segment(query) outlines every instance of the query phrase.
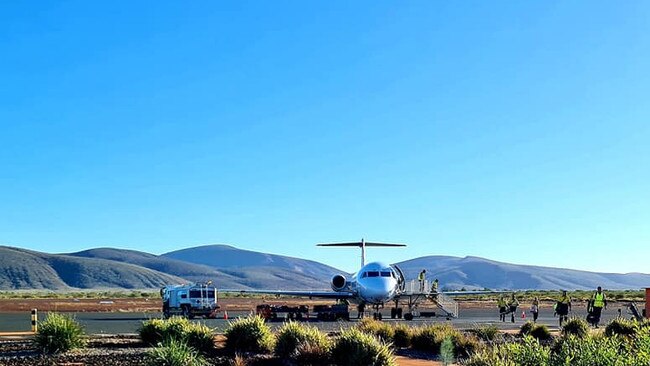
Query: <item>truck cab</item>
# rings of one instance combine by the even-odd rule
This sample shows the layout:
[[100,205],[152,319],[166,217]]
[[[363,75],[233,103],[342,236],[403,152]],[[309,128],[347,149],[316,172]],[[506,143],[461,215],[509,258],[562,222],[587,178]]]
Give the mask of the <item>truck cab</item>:
[[191,319],[197,316],[210,317],[215,317],[219,308],[217,295],[217,289],[209,283],[197,283],[191,284],[165,286],[160,291],[163,303],[162,311],[165,318],[175,315],[180,315]]

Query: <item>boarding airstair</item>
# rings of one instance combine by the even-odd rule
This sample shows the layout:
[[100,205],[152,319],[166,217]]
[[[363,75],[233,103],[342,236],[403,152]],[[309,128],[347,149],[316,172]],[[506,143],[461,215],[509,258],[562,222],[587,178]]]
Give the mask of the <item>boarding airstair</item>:
[[419,315],[418,306],[423,300],[429,300],[439,309],[442,315],[448,318],[454,318],[458,317],[458,303],[450,297],[439,292],[433,292],[431,288],[431,283],[427,280],[421,282],[417,280],[411,280],[405,284],[403,294],[400,296],[406,299],[409,313],[415,316]]

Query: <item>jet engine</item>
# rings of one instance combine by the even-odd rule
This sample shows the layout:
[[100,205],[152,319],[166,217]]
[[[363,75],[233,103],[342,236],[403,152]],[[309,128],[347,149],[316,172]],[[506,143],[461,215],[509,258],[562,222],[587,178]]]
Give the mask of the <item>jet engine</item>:
[[342,275],[338,274],[334,276],[333,275],[331,282],[331,288],[335,291],[340,291],[344,289],[347,283],[347,282],[346,278]]

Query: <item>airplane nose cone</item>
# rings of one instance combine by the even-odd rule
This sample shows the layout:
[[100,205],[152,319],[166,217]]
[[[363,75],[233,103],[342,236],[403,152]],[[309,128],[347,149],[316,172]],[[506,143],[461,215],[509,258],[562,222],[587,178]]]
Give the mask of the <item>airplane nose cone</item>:
[[378,281],[377,283],[371,284],[373,285],[366,288],[366,292],[369,298],[376,302],[380,302],[388,300],[394,293],[394,286],[388,281]]

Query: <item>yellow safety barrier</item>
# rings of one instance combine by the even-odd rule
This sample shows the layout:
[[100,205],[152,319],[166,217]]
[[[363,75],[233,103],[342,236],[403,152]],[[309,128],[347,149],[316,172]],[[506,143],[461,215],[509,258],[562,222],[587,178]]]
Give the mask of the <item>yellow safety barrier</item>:
[[32,309],[31,312],[31,326],[32,332],[36,333],[38,330],[38,316],[37,309]]
[[38,314],[37,309],[31,309],[31,331],[20,331],[0,332],[0,337],[29,337],[33,336],[37,333],[38,329]]

